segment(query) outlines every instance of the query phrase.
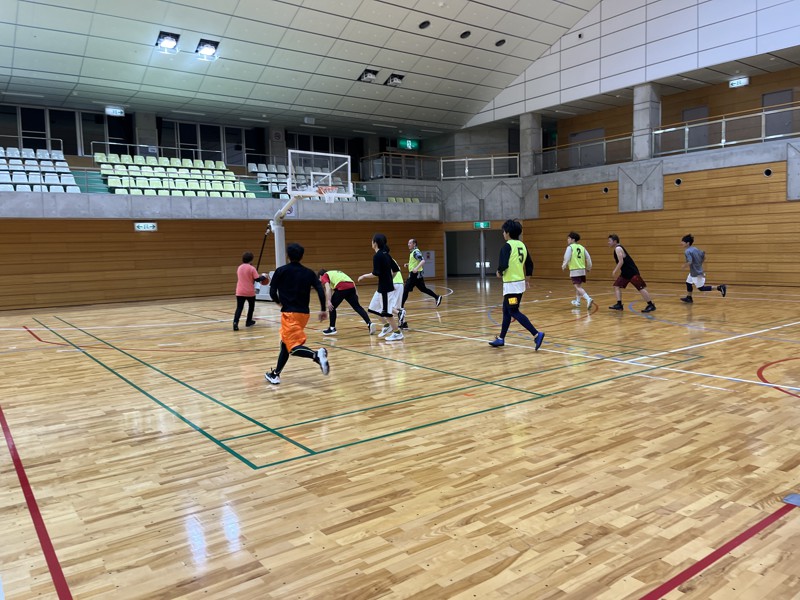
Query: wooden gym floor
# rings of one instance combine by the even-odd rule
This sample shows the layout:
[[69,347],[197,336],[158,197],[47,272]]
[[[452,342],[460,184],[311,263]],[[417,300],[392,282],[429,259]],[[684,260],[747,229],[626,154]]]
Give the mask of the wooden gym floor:
[[[329,348],[331,375],[325,378],[310,360],[291,358],[277,387],[262,377],[278,356],[278,311],[272,303],[257,303],[257,326],[231,331],[232,297],[0,313],[1,403],[5,439],[0,470],[0,581],[5,598],[224,599],[454,598],[575,599],[800,599],[800,510],[782,500],[800,488],[800,288],[732,287],[724,300],[717,292],[696,293],[693,306],[680,303],[684,285],[651,285],[658,311],[643,316],[639,293],[626,289],[624,313],[607,310],[613,299],[609,281],[589,281],[597,307],[573,309],[570,281],[535,280],[522,309],[547,336],[539,353],[518,324],[513,324],[504,349],[486,345],[499,330],[501,287],[496,280],[459,279],[436,283],[436,291],[452,290],[439,308],[415,290],[407,303],[410,330],[403,342],[389,343],[371,335],[349,307],[340,311],[337,337],[323,337],[318,322],[309,327],[309,346]],[[373,286],[360,286],[362,305],[369,301]]]

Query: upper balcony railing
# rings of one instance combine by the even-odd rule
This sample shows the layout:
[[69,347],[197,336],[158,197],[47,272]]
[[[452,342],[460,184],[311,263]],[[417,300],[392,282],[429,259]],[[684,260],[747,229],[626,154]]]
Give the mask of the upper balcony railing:
[[759,143],[800,135],[800,103],[795,102],[751,111],[745,111],[710,119],[679,123],[654,131],[652,136],[653,156],[662,156],[716,148],[728,147],[733,145]]
[[620,136],[601,138],[546,148],[534,153],[534,174],[551,173],[555,172],[601,165],[628,162],[632,161],[632,134],[626,134]]
[[515,154],[479,156],[445,157],[393,153],[381,153],[363,158],[360,162],[360,175],[364,181],[395,178],[437,181],[459,179],[484,178],[502,178],[519,177],[519,155]]

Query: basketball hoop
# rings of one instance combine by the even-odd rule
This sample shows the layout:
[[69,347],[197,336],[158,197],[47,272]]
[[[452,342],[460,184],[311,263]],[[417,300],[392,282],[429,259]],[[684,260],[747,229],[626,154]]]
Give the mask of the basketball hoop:
[[320,196],[324,197],[325,203],[331,203],[335,202],[336,194],[338,190],[338,186],[317,186],[317,191]]

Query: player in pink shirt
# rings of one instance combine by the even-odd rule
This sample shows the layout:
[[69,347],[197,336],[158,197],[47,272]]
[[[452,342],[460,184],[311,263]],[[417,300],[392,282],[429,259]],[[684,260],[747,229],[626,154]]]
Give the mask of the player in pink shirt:
[[256,322],[253,318],[255,304],[255,282],[257,281],[262,283],[267,280],[265,276],[260,276],[256,269],[250,264],[254,257],[253,252],[245,252],[242,257],[242,263],[237,270],[237,276],[236,297],[237,305],[233,320],[233,331],[239,331],[238,323],[246,300],[248,304],[248,311],[246,319],[246,327],[254,326]]

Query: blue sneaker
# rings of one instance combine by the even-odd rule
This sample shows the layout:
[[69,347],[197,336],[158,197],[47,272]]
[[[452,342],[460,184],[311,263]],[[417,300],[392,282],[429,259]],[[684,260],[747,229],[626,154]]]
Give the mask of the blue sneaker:
[[539,351],[538,350],[542,344],[545,334],[545,333],[541,331],[540,330],[535,337],[535,351]]
[[499,337],[497,337],[491,342],[489,342],[489,345],[493,347],[500,347],[504,346],[504,339]]

